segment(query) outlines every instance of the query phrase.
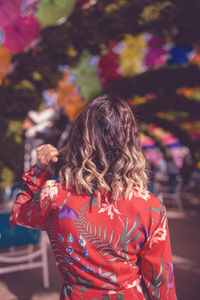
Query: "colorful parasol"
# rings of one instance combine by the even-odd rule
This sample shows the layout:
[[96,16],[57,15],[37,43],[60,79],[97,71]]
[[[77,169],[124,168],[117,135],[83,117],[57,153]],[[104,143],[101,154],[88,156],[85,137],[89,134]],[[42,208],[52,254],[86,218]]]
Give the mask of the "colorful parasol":
[[[171,133],[164,130],[154,125],[150,125],[149,124],[148,129],[155,137],[159,138],[161,142],[165,145],[178,166],[180,167],[182,166],[185,155],[188,151],[187,147],[186,147],[173,135]],[[163,155],[158,146],[157,146],[152,138],[148,136],[142,134],[142,146],[146,157],[148,161],[149,161],[155,166],[157,166],[163,159]]]
[[21,9],[21,5],[23,1],[24,0],[0,0],[0,28],[4,28],[9,25],[16,19],[19,14]]
[[2,81],[5,76],[8,72],[9,71],[9,67],[11,60],[11,55],[2,45],[0,48],[0,85]]
[[38,37],[39,31],[40,31],[40,27],[38,22],[35,18],[31,17],[30,18],[24,17],[18,17],[12,24],[5,28],[5,47],[13,54],[24,51],[29,44]]
[[146,44],[146,42],[144,38],[144,35],[142,34],[135,36],[129,35],[131,34],[127,34],[126,33],[125,38],[122,42],[123,46],[124,44],[124,50],[123,48],[119,55],[120,57],[120,69],[122,77],[127,76],[132,76],[139,73],[143,70],[144,51]]
[[145,64],[147,68],[149,68],[155,66],[160,66],[166,63],[167,59],[167,53],[168,53],[165,48],[165,45],[162,40],[161,40],[154,36],[152,36],[149,41],[148,44],[148,48],[149,48],[145,58]]
[[120,78],[119,63],[119,54],[115,51],[115,47],[119,44],[117,42],[111,41],[110,44],[108,51],[108,53],[100,57],[98,64],[99,76],[101,80],[102,84],[105,88],[109,86],[109,84],[114,82],[115,81]]
[[174,64],[180,65],[181,64],[186,63],[190,60],[190,56],[188,55],[192,52],[192,48],[190,47],[184,46],[180,46],[182,47],[176,47],[172,48],[169,52],[170,57],[169,58],[167,61],[167,64],[173,65]]
[[86,105],[86,104],[87,103],[82,100],[82,95],[79,93],[75,84],[70,82],[70,75],[68,71],[63,71],[63,79],[58,82],[58,86],[57,91],[58,93],[57,104],[63,106],[65,110],[65,112],[69,119],[69,121],[73,123],[81,112],[82,112]]
[[97,65],[99,58],[98,56],[93,56],[87,52],[85,51],[82,55],[78,64],[74,68],[70,68],[70,73],[75,75],[75,82],[80,89],[81,94],[82,94],[84,99],[86,102],[90,102],[93,98],[100,94],[102,90],[102,88],[99,77],[97,71]]
[[74,8],[75,4],[75,0],[41,0],[41,4],[39,9],[37,13],[38,19],[40,23],[43,27],[54,25],[56,25],[58,20],[64,17],[68,17],[70,15]]

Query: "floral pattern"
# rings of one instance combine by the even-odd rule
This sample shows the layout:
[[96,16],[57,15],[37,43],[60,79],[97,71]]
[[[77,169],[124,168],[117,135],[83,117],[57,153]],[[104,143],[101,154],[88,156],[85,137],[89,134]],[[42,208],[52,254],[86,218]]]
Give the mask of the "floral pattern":
[[55,181],[53,180],[48,180],[45,185],[44,188],[41,193],[41,199],[44,199],[46,197],[50,197],[51,199],[55,196],[57,196],[58,192],[58,188],[59,187],[55,186]]
[[80,235],[79,237],[79,241],[80,245],[84,247],[86,244],[86,240],[84,239],[85,238]]
[[98,213],[102,213],[106,211],[107,211],[108,215],[112,221],[115,213],[120,215],[120,213],[115,206],[115,204],[110,203],[106,202],[108,203],[104,203],[103,202],[102,207],[98,212]]
[[73,243],[75,240],[72,234],[73,233],[69,233],[67,236],[67,239],[69,243]]
[[13,208],[13,212],[10,221],[12,225],[19,225],[42,229],[47,231],[58,268],[64,281],[60,296],[61,300],[72,299],[98,300],[111,299],[136,299],[140,300],[149,299],[158,299],[176,300],[174,281],[174,276],[166,211],[164,205],[152,194],[147,191],[136,188],[130,192],[128,199],[123,198],[114,203],[108,193],[106,197],[101,190],[101,206],[97,205],[99,201],[96,191],[93,195],[78,195],[74,187],[66,190],[65,185],[56,180],[51,180],[51,174],[43,172],[34,166],[23,176],[24,184],[24,190],[19,196]]

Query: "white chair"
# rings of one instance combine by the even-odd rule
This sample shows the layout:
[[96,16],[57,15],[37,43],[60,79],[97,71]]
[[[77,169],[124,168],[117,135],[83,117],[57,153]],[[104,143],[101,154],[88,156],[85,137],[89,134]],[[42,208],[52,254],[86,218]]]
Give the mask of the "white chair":
[[[0,248],[3,252],[0,251],[0,275],[7,273],[20,271],[37,268],[42,268],[43,287],[48,288],[49,286],[49,282],[48,261],[46,241],[46,233],[41,231],[36,233],[39,234],[38,244],[30,240],[30,244],[26,236],[26,246],[22,241],[22,245],[20,247],[19,240],[16,246],[14,235],[15,227],[10,227],[9,222],[5,222],[9,219],[10,212],[3,210],[2,212],[0,209],[0,217],[2,221],[1,220],[0,233]],[[24,228],[22,229],[26,231],[27,235],[34,229]],[[9,242],[9,247],[4,247],[7,246],[8,239],[12,239]],[[9,237],[9,232],[11,234]]]
[[173,184],[169,186],[170,185],[164,185],[157,195],[159,199],[163,201],[164,205],[166,202],[166,204],[170,202],[170,203],[174,205],[179,209],[184,209],[183,204],[181,198],[181,192],[183,181],[182,183],[182,178],[178,175],[175,180]]

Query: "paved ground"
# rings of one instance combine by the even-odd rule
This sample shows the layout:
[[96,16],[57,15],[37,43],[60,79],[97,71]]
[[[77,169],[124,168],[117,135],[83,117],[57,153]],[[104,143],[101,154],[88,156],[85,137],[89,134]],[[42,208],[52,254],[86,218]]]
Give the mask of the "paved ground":
[[[168,208],[168,216],[171,238],[174,264],[177,295],[179,300],[200,300],[200,196],[184,193],[183,200],[185,209],[183,212],[176,209]],[[0,276],[0,300],[59,300],[59,291],[61,283],[50,249],[49,250],[50,287],[47,291],[42,287],[42,278],[40,270],[24,271]]]

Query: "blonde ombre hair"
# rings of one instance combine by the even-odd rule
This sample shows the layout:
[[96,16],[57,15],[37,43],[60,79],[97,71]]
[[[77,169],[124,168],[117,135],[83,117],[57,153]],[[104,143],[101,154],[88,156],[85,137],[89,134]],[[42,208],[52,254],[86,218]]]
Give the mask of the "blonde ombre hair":
[[113,200],[117,200],[123,196],[127,197],[134,186],[141,189],[146,189],[147,183],[147,176],[145,168],[145,160],[141,150],[141,138],[138,126],[132,111],[128,104],[123,100],[118,97],[104,95],[96,98],[87,106],[83,113],[79,116],[74,125],[68,142],[61,152],[63,163],[60,173],[61,178],[66,181],[66,186],[68,189],[71,185],[75,185],[78,194],[86,193],[90,194],[97,190],[103,190],[107,193],[111,193]]

